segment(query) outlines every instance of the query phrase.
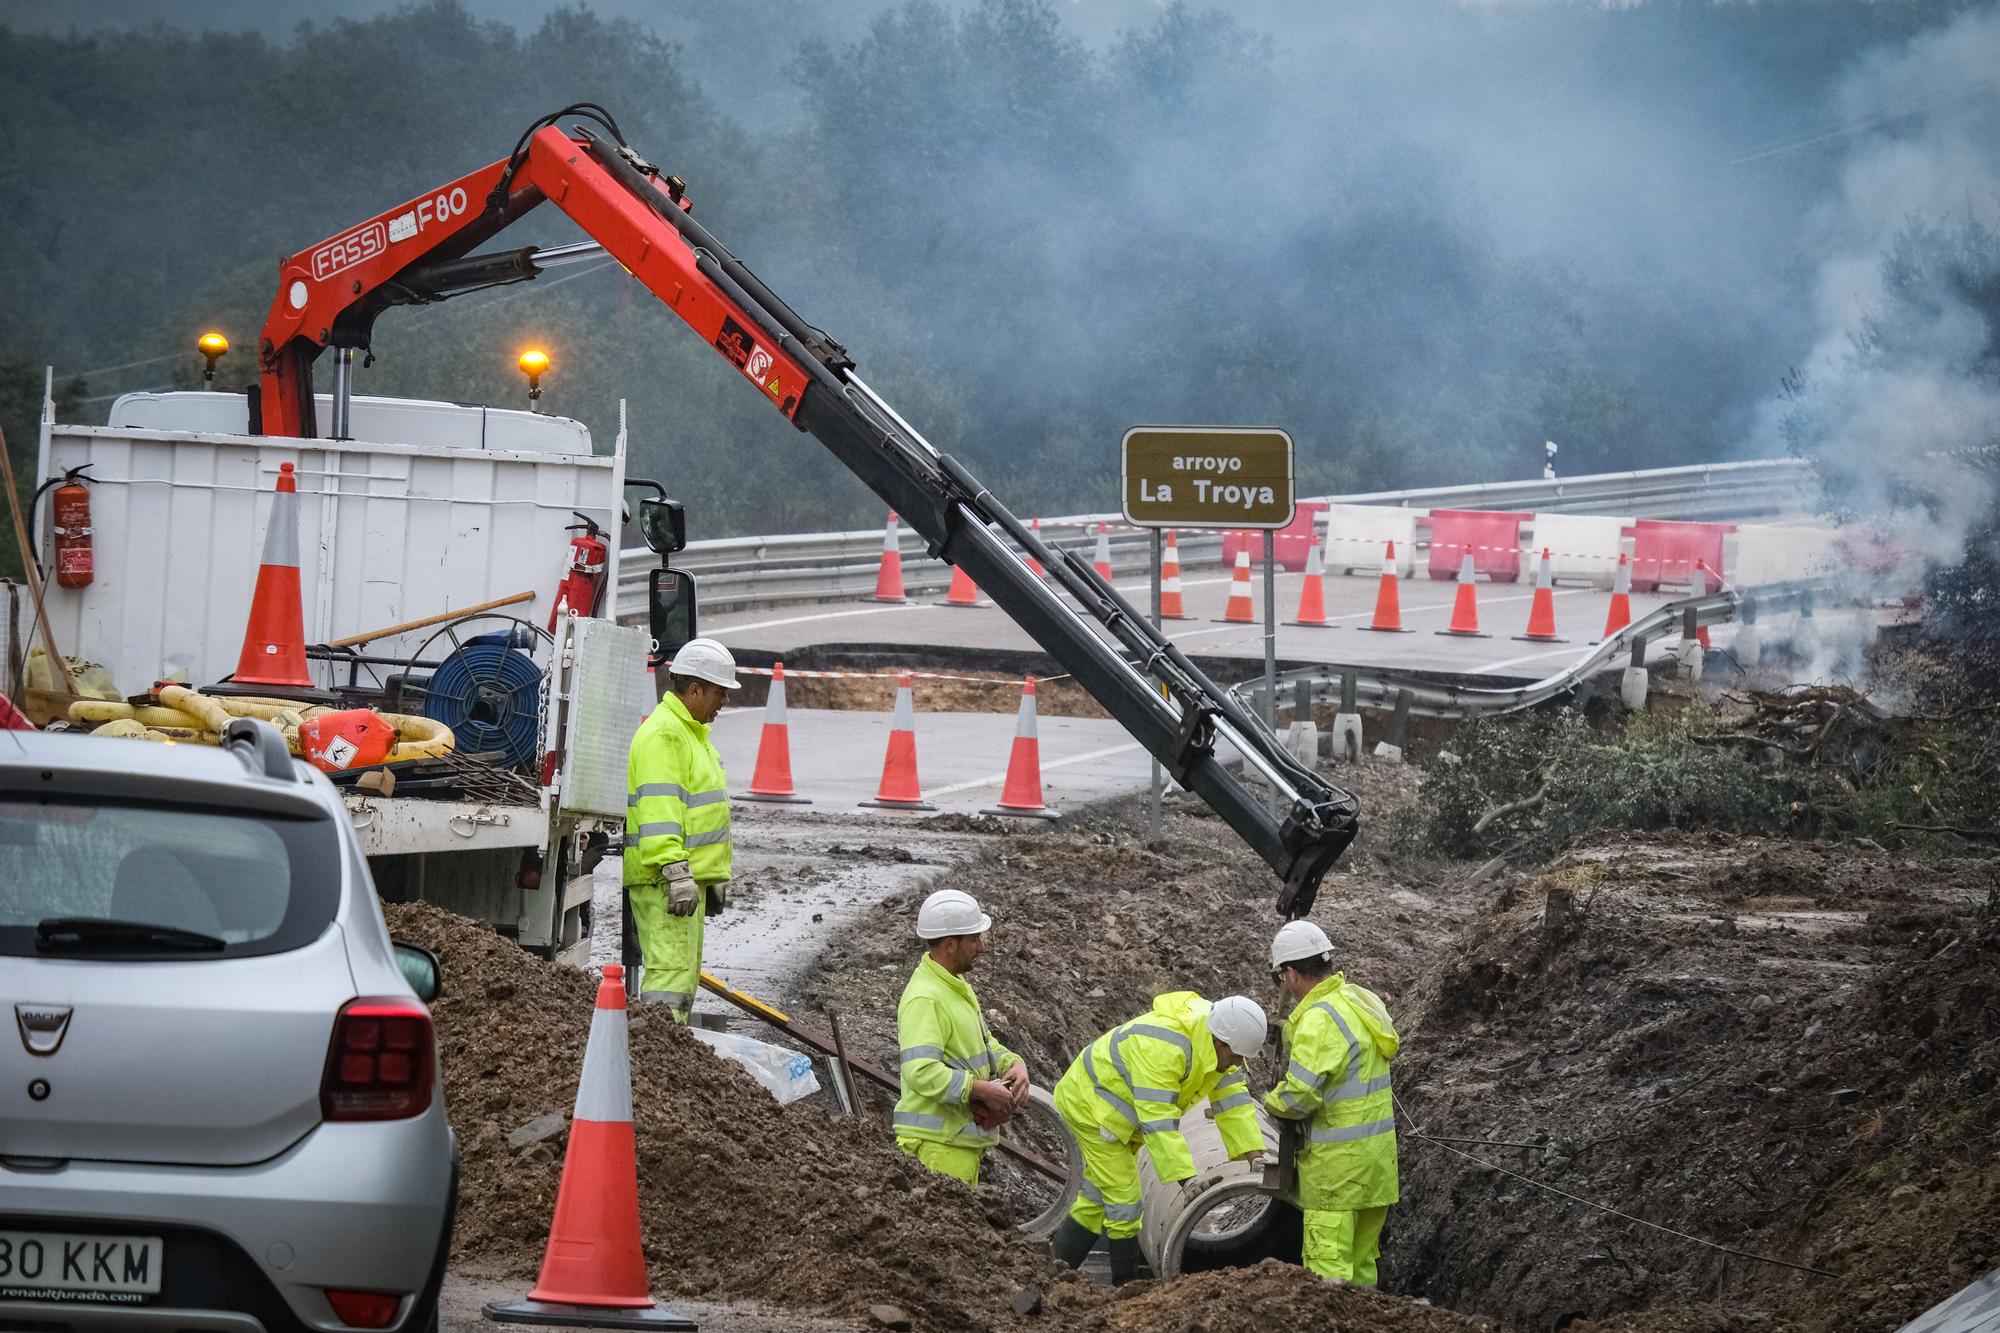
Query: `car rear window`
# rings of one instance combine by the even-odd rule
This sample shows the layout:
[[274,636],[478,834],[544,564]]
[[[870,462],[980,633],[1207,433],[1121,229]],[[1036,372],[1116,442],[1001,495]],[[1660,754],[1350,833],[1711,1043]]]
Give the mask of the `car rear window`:
[[0,955],[35,956],[39,923],[56,918],[127,921],[212,936],[225,942],[222,950],[194,953],[118,946],[64,948],[60,956],[193,959],[268,954],[296,948],[318,937],[337,911],[342,850],[331,821],[196,807],[0,796]]

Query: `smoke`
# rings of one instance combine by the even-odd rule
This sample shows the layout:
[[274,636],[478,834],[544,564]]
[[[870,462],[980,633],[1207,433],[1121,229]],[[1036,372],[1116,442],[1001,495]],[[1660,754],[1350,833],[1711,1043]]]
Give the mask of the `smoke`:
[[1761,417],[1768,446],[1784,443],[1818,464],[1831,505],[1885,534],[1886,548],[1853,563],[1875,595],[1900,595],[1940,568],[1958,565],[1992,524],[1996,502],[1995,450],[2000,444],[2000,76],[2000,13],[1969,12],[1860,63],[1836,88],[1839,134],[1849,141],[1835,196],[1808,219],[1807,250],[1825,256],[1814,284],[1819,333],[1784,397],[1767,404]]

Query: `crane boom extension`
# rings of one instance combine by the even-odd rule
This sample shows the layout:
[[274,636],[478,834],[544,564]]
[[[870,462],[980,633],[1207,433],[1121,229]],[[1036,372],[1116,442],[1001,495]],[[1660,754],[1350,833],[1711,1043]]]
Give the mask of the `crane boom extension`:
[[[566,132],[548,124],[532,133],[517,153],[287,259],[261,344],[260,388],[252,419],[261,433],[311,438],[315,431],[311,366],[324,347],[368,349],[375,317],[390,306],[434,301],[483,286],[530,279],[537,273],[533,250],[474,257],[469,251],[545,200],[552,202],[739,369],[796,426],[814,436],[926,539],[932,552],[964,570],[1187,788],[1211,806],[1283,879],[1277,910],[1289,918],[1309,911],[1321,878],[1357,832],[1358,802],[1285,751],[1265,726],[1244,712],[1089,565],[1072,554],[1053,552],[957,461],[936,449],[858,376],[844,348],[798,316],[694,219],[682,186],[627,147],[579,125]],[[1016,547],[1037,558],[1077,604],[1074,608],[1027,568]],[[1217,758],[1218,743],[1241,755],[1247,772],[1239,778]],[[1244,781],[1254,769],[1276,799]]]

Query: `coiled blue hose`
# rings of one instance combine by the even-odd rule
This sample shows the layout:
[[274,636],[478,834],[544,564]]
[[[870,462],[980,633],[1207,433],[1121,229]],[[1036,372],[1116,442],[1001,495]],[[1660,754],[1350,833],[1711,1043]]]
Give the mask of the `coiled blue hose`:
[[520,767],[530,762],[537,751],[542,671],[528,655],[500,643],[474,641],[448,656],[430,678],[424,704],[424,715],[453,728],[459,753],[498,753],[506,767]]

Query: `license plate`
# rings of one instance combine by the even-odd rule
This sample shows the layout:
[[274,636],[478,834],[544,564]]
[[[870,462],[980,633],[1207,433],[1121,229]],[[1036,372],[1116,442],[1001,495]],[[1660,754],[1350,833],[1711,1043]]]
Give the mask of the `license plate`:
[[28,1299],[138,1301],[160,1292],[164,1245],[160,1237],[91,1235],[54,1232],[0,1230],[0,1298]]

